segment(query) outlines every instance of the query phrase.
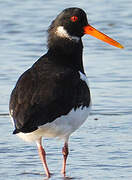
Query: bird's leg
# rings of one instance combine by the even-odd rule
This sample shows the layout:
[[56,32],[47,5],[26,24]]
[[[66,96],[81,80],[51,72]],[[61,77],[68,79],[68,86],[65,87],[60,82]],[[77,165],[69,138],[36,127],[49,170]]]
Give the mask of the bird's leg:
[[42,138],[37,141],[38,152],[41,160],[46,174],[48,178],[50,177],[50,173],[46,162],[46,154],[41,142]]
[[69,141],[65,142],[64,147],[62,149],[63,159],[63,163],[61,173],[64,174],[65,177],[66,171],[66,161],[69,153],[68,148],[68,142]]

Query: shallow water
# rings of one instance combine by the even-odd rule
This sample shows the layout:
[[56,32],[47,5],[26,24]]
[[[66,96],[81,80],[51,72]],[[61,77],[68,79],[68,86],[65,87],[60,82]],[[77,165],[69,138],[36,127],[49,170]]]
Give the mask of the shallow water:
[[51,22],[61,10],[67,7],[75,6],[83,8],[87,13],[90,24],[122,43],[126,48],[123,50],[117,49],[101,42],[91,37],[87,36],[83,37],[84,47],[84,61],[86,73],[88,77],[92,95],[93,108],[91,115],[83,126],[71,136],[69,145],[70,147],[70,153],[67,164],[67,178],[63,178],[60,173],[62,160],[61,150],[63,142],[56,141],[51,139],[44,140],[45,149],[46,149],[49,168],[53,174],[51,178],[53,180],[65,179],[88,180],[105,180],[109,179],[113,180],[132,179],[132,135],[131,137],[132,128],[132,63],[131,59],[132,55],[132,36],[131,29],[132,23],[131,19],[132,15],[132,4],[131,0],[120,0],[116,1],[98,0],[81,1],[76,0],[73,2],[52,0],[48,1],[39,0],[25,1],[17,1],[1,0],[0,5],[0,45],[0,101],[0,125],[1,129],[0,134],[0,179],[5,180],[17,180],[22,179],[27,180],[39,180],[46,179],[41,163],[38,157],[36,145],[32,144],[27,144],[12,134],[13,128],[8,113],[8,104],[10,94],[20,74],[30,67],[42,54],[46,52],[46,31]]

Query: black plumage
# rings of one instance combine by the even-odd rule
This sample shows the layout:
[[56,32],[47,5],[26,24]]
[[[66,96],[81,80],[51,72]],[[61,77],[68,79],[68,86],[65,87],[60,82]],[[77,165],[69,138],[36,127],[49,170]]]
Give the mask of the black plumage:
[[10,109],[13,109],[13,113],[12,116],[15,122],[15,129],[14,133],[24,132],[25,133],[31,132],[35,130],[40,126],[53,121],[60,116],[68,114],[72,109],[76,109],[75,110],[81,106],[84,107],[88,107],[90,102],[90,94],[89,89],[84,81],[80,79],[79,70],[81,71],[81,67],[78,69],[77,67],[71,68],[70,62],[72,62],[72,59],[67,59],[65,56],[66,63],[64,63],[64,58],[57,56],[52,55],[52,52],[48,51],[48,53],[40,58],[37,62],[20,77],[11,95],[10,104]]
[[[86,14],[82,10],[74,8],[70,8],[70,12],[64,9],[64,13],[58,15],[57,20],[53,21],[48,31],[48,48],[49,48],[48,52],[39,59],[32,67],[22,74],[17,83],[11,95],[10,102],[10,111],[12,110],[11,116],[13,117],[15,123],[15,127],[14,134],[21,132],[27,133],[31,132],[35,130],[40,126],[53,121],[60,116],[68,114],[72,109],[76,109],[80,107],[88,107],[90,103],[90,94],[89,89],[87,85],[84,81],[80,79],[79,71],[84,74],[84,71],[82,59],[82,51],[83,47],[81,38],[82,34],[82,26],[87,24]],[[76,35],[80,37],[79,42],[74,41],[70,39],[61,37],[56,35],[56,31],[57,27],[63,25],[67,28],[67,32],[73,34],[74,30],[77,34]],[[80,22],[74,26],[73,26],[71,21],[66,21],[73,15],[80,17]]]

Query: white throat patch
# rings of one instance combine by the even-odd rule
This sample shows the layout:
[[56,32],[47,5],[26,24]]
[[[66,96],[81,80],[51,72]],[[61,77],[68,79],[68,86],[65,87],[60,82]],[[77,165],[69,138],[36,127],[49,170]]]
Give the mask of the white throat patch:
[[76,36],[70,36],[66,30],[65,30],[63,26],[58,26],[56,32],[57,36],[64,38],[67,38],[76,42],[79,42],[80,38]]

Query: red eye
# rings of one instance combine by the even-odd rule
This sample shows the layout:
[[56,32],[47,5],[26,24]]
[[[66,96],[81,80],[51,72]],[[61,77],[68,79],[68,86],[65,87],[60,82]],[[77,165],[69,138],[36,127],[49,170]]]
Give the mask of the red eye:
[[76,16],[72,16],[71,19],[72,22],[76,22],[78,19],[78,17]]

